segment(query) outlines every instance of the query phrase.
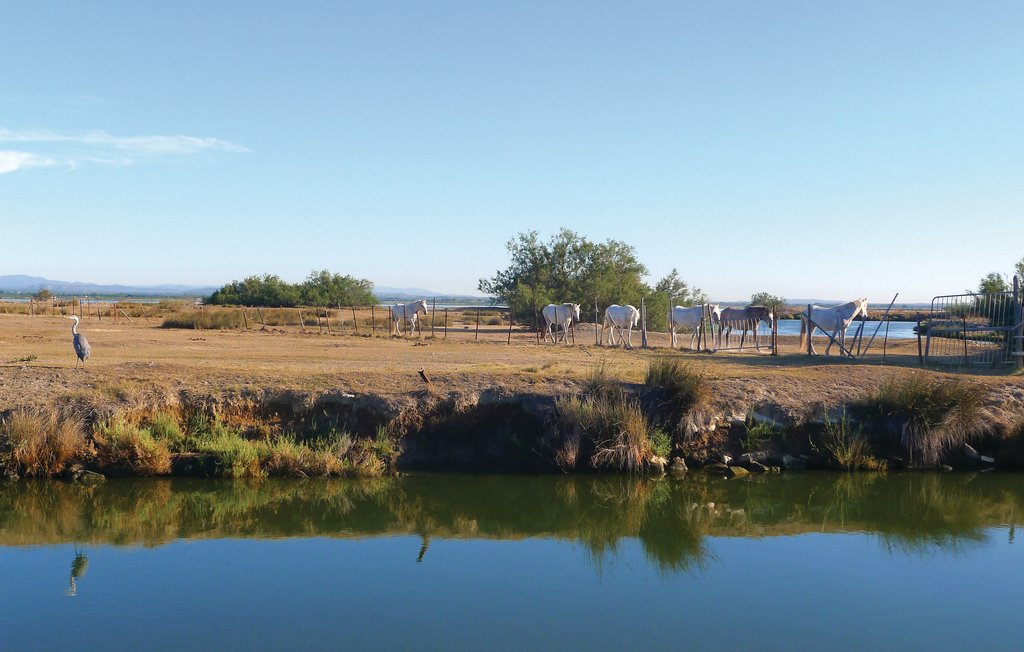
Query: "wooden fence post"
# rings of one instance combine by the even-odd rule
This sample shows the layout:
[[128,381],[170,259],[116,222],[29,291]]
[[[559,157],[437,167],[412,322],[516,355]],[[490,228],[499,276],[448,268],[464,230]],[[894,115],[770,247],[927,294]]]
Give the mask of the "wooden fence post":
[[538,306],[534,305],[535,319],[535,328],[536,334],[537,342],[539,345],[541,341],[540,336],[540,329],[538,313],[537,307]]
[[358,320],[355,305],[351,305],[351,310],[353,318],[353,326],[354,334],[358,335]]
[[435,336],[435,325],[436,303],[436,297],[432,298],[431,319],[431,338],[433,339]]
[[304,321],[302,316],[302,312],[300,309],[298,312],[300,322],[301,332],[305,332],[305,328]]
[[375,336],[376,331],[375,316],[375,305],[371,303],[371,335]]
[[243,319],[244,330],[248,330],[248,323],[244,305],[241,308]]
[[448,314],[449,308],[446,307],[444,310],[444,334],[443,339],[447,340],[448,320]]
[[919,364],[923,366],[924,364],[924,357],[922,349],[922,335],[921,331],[922,321],[919,314],[917,320],[917,326],[916,330],[917,338],[918,352]]
[[641,301],[640,315],[641,319],[641,344],[643,349],[648,349],[647,320],[645,298],[642,296]]
[[598,307],[597,296],[594,299],[594,310],[595,342],[595,346],[600,346],[600,334],[598,320],[599,320],[598,313]]
[[1015,322],[1016,326],[1012,334],[1012,338],[1011,354],[1015,357],[1014,366],[1019,370],[1024,368],[1024,301],[1022,301],[1021,288],[1021,280],[1019,275],[1015,275],[1013,281],[1013,295]]
[[479,336],[480,316],[481,311],[479,306],[476,311],[476,322],[475,337],[475,341],[478,341]]
[[808,355],[813,355],[812,340],[814,326],[812,314],[813,308],[812,304],[808,304],[807,307],[807,347],[806,351]]
[[673,314],[672,309],[673,297],[669,292],[667,295],[668,301],[666,317],[666,326],[669,333],[670,348],[675,349],[676,345],[676,338],[674,330],[672,327],[672,318]]
[[771,334],[772,356],[778,356],[778,318],[777,305],[772,305],[772,329]]
[[967,330],[967,324],[966,315],[962,315],[963,325],[963,364],[967,366],[968,360],[968,353]]
[[[259,305],[255,305],[262,327],[262,329],[266,330],[266,325],[265,320],[262,314],[261,308]],[[300,310],[300,324],[301,322],[301,312]],[[305,330],[304,323],[303,325],[303,331]]]
[[507,345],[510,345],[511,341],[512,332],[513,324],[513,312],[510,307],[508,311],[509,327],[508,332]]

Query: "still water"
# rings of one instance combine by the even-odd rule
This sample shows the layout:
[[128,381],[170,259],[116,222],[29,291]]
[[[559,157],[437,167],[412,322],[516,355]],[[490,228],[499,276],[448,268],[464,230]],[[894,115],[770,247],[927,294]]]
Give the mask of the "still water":
[[[904,340],[909,339],[916,339],[917,335],[915,330],[917,323],[912,321],[889,321],[888,326],[888,339]],[[886,323],[867,319],[864,323],[864,338],[866,343],[877,331],[876,342],[880,344],[882,340],[886,335]],[[801,321],[797,319],[779,319],[779,334],[785,336],[799,336]],[[848,338],[854,336],[860,327],[860,321],[851,324],[847,331]],[[767,334],[767,327],[760,323],[760,334]],[[819,331],[817,337],[824,337]]]
[[1024,477],[1015,475],[915,474],[885,476],[809,474],[727,481],[691,476],[684,479],[427,475],[369,480],[295,481],[123,480],[92,488],[52,482],[0,484],[0,629],[3,649],[489,649],[627,649],[664,646],[695,649],[1021,649],[1024,556],[1014,528],[1024,510]]

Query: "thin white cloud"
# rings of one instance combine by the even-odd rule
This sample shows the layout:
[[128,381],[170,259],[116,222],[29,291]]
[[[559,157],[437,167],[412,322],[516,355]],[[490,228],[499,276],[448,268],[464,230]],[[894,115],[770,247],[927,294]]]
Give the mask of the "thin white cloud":
[[5,158],[0,160],[0,173],[30,167],[52,166],[64,162],[73,167],[80,163],[96,163],[112,165],[129,165],[141,159],[172,156],[188,156],[210,151],[219,151],[241,153],[251,151],[243,146],[217,138],[178,135],[164,136],[118,136],[102,131],[94,131],[75,135],[36,131],[13,131],[0,127],[0,143],[16,143],[20,147],[37,151],[5,152]]
[[51,158],[34,154],[30,152],[6,150],[0,150],[0,174],[10,173],[22,169],[36,167],[53,167],[61,164],[61,162]]

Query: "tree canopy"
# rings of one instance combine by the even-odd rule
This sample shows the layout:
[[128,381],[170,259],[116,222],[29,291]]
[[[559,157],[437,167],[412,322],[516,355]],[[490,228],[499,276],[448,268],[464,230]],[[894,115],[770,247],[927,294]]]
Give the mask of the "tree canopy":
[[250,276],[242,280],[229,282],[204,300],[207,304],[260,306],[267,307],[291,307],[299,305],[342,306],[364,306],[375,302],[372,283],[367,280],[332,273],[327,270],[314,270],[303,283],[295,284],[288,283],[276,275]]
[[977,291],[978,294],[986,294],[1004,292],[1010,290],[1011,286],[1002,275],[996,272],[992,272],[981,279]]
[[781,297],[763,291],[752,294],[749,306],[765,306],[771,308],[779,308],[785,306],[785,299]]
[[582,303],[583,314],[593,314],[595,299],[600,307],[615,303],[638,303],[641,297],[651,291],[641,280],[648,269],[638,261],[634,247],[614,239],[597,244],[564,227],[546,242],[541,241],[536,231],[521,233],[505,244],[511,259],[508,267],[497,271],[493,277],[479,280],[478,288],[509,306],[518,318],[533,319],[534,311],[550,303]]

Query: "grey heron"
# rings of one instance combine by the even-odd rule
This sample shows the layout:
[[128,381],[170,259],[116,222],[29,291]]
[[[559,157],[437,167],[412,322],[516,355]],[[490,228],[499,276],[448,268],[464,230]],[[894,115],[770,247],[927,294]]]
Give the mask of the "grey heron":
[[[73,346],[78,359],[84,364],[91,352],[91,347],[86,338],[83,334],[78,333],[77,329],[79,322],[79,316],[73,315],[66,318],[73,320],[72,330],[73,340]],[[76,360],[76,369],[79,363]]]

